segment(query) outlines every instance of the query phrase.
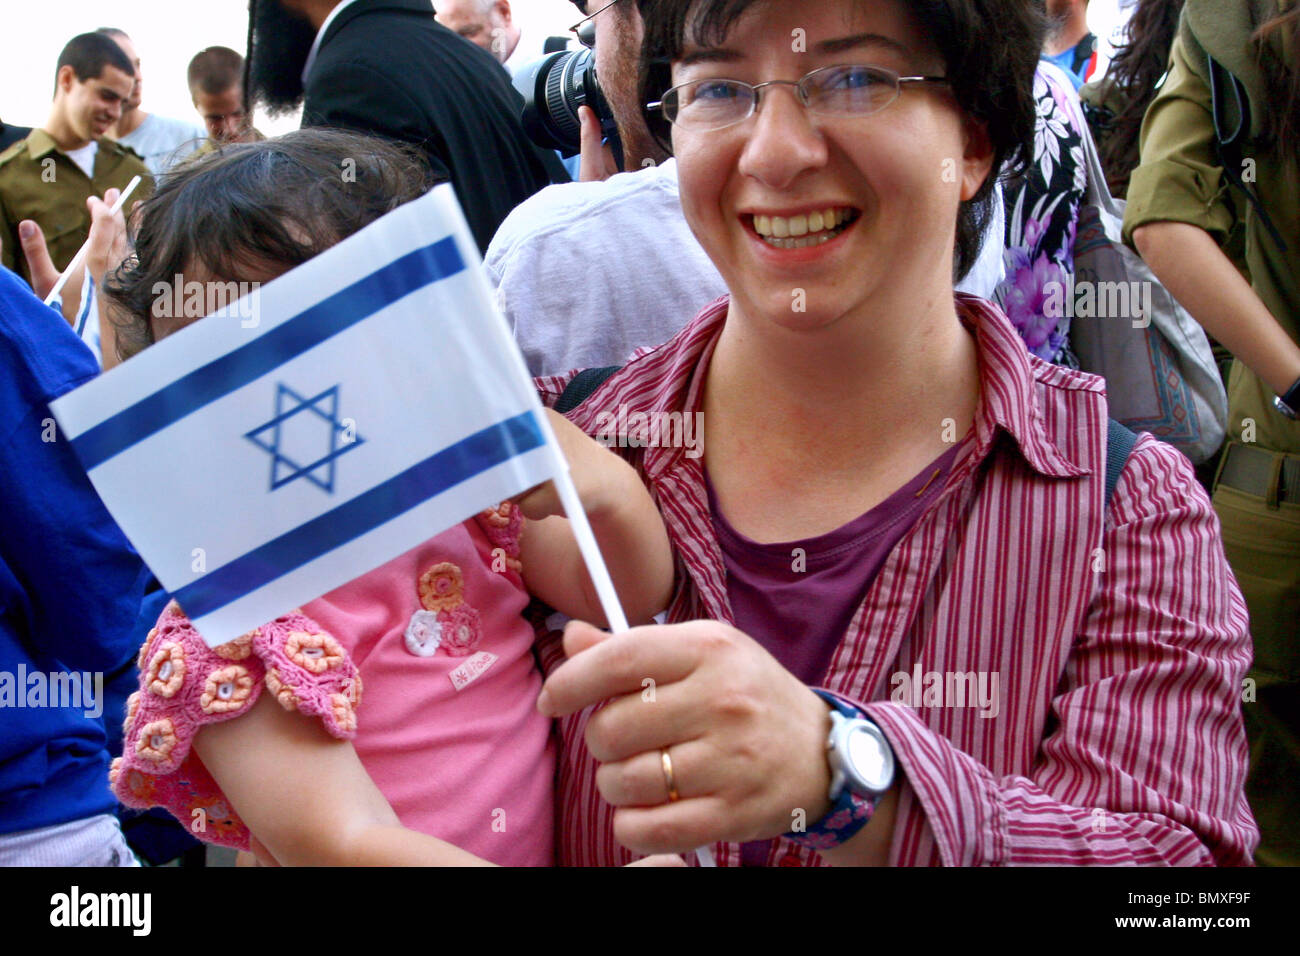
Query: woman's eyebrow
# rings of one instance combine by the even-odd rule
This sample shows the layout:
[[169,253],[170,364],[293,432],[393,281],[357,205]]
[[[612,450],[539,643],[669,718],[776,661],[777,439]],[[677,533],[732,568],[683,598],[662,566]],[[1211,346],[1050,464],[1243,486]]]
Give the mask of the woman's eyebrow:
[[833,54],[843,52],[865,46],[871,46],[884,47],[894,52],[906,55],[910,54],[910,49],[902,43],[892,38],[880,34],[868,33],[863,33],[850,36],[823,41],[817,44],[815,48],[818,53],[825,54]]
[[[832,55],[864,47],[881,47],[903,55],[909,55],[911,51],[907,46],[900,42],[884,35],[871,33],[863,33],[819,42],[814,49],[818,54]],[[746,55],[738,51],[725,48],[701,48],[686,53],[677,61],[679,66],[688,66],[700,63],[730,63],[743,60]]]
[[683,55],[680,59],[676,61],[678,66],[688,66],[700,63],[712,63],[721,62],[725,63],[736,62],[744,59],[744,55],[738,51],[721,48],[704,48],[694,50]]

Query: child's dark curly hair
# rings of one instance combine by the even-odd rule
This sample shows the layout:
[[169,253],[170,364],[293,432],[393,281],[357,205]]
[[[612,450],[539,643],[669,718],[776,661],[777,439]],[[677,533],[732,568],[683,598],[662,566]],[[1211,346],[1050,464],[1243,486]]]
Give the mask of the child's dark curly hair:
[[321,253],[397,207],[425,193],[434,181],[423,159],[411,150],[379,138],[339,130],[307,129],[257,143],[229,145],[170,170],[152,197],[138,208],[132,218],[134,252],[104,281],[121,359],[127,359],[155,341],[150,319],[159,288],[171,288],[177,275],[198,274],[220,281],[243,281],[250,273],[285,272]]

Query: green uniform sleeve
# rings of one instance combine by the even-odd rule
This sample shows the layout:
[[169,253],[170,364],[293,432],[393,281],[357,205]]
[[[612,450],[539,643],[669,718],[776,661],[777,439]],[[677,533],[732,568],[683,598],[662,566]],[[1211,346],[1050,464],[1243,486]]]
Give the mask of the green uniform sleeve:
[[18,273],[16,256],[21,251],[18,246],[17,221],[11,221],[11,217],[2,195],[0,195],[0,265]]
[[1138,226],[1157,221],[1183,222],[1202,228],[1223,246],[1237,221],[1228,182],[1221,167],[1216,148],[1210,92],[1206,82],[1189,64],[1189,51],[1180,35],[1173,44],[1168,77],[1145,114],[1140,137],[1140,164],[1131,176],[1123,227],[1123,240],[1132,247],[1132,233]]

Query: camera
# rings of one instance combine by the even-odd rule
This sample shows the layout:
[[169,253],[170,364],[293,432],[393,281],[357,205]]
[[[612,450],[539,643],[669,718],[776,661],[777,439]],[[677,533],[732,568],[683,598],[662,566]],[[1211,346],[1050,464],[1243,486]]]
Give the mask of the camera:
[[620,168],[623,162],[622,151],[613,114],[599,85],[593,49],[554,52],[524,66],[514,77],[514,86],[524,98],[522,122],[525,131],[531,140],[541,147],[558,150],[565,158],[580,152],[580,125],[578,107],[588,105],[600,121],[602,132]]

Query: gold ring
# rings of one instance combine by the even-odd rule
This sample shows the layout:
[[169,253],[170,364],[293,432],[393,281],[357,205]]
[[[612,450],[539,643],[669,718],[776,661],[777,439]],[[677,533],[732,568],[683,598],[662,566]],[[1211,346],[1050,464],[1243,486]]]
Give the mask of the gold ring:
[[661,748],[661,758],[662,768],[667,789],[669,802],[674,802],[680,799],[679,794],[676,788],[675,779],[672,762],[667,748]]

